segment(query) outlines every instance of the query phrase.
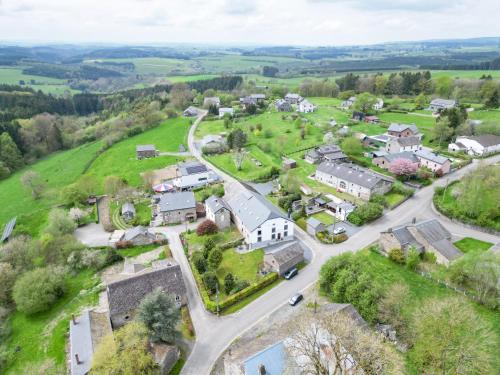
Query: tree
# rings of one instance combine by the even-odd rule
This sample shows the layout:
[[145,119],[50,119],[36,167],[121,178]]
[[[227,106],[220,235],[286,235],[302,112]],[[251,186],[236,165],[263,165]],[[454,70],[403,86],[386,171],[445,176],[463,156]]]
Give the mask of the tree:
[[155,180],[156,180],[156,173],[153,171],[146,171],[141,174],[141,175],[143,182],[143,186],[146,191],[151,191],[153,185]]
[[229,148],[239,150],[243,148],[247,142],[247,135],[240,129],[236,129],[232,131],[228,135],[227,139],[227,143]]
[[390,259],[394,262],[400,264],[404,264],[405,262],[405,256],[403,250],[402,250],[399,248],[393,248],[395,249],[391,249],[388,254],[389,258]]
[[437,121],[435,125],[434,126],[433,131],[434,139],[438,141],[438,146],[441,146],[441,142],[445,142],[450,141],[454,131],[450,126],[450,125],[449,121],[445,120],[440,120],[442,121]]
[[125,184],[121,178],[117,176],[112,175],[105,177],[104,184],[104,189],[105,193],[111,196],[115,196],[119,191],[125,187]]
[[83,203],[88,198],[88,194],[87,194],[79,187],[77,183],[73,183],[64,187],[61,192],[61,198],[64,203],[68,205],[77,205]]
[[197,228],[196,231],[199,236],[214,234],[218,232],[218,228],[216,224],[212,221],[207,219],[200,223]]
[[80,220],[88,216],[87,212],[77,207],[73,207],[69,210],[69,214],[68,214],[71,219],[78,224],[80,223]]
[[453,374],[485,374],[494,373],[493,365],[494,361],[495,336],[492,329],[468,302],[458,297],[449,297],[445,298],[434,298],[426,300],[414,314],[412,324],[415,335],[415,341],[411,355],[419,368],[419,372]]
[[494,109],[498,108],[500,106],[499,101],[499,93],[498,89],[495,89],[488,98],[485,103],[485,108]]
[[[300,373],[317,375],[362,373],[371,375],[392,373],[396,374],[403,373],[403,367],[400,359],[394,350],[383,343],[382,338],[360,324],[353,315],[346,312],[341,311],[333,314],[315,314],[307,313],[296,319],[296,323],[291,331],[286,350],[286,354],[291,368],[296,367]],[[297,358],[305,359],[300,361],[294,360]]]
[[149,351],[148,336],[148,332],[145,326],[139,322],[131,322],[114,332],[106,336],[97,347],[93,355],[91,373],[94,375],[107,375],[111,374],[120,375],[143,374],[153,374],[156,368],[156,365],[152,355]]
[[406,283],[397,282],[391,285],[386,291],[380,300],[378,308],[378,317],[381,322],[388,323],[395,329],[398,336],[404,339],[407,339],[407,327],[409,323],[403,314],[403,309],[409,301],[409,289]]
[[453,86],[453,80],[451,77],[447,76],[442,76],[435,79],[435,90],[436,92],[440,97],[449,98],[452,92]]
[[22,235],[9,239],[9,241],[0,248],[0,261],[8,263],[19,273],[20,273],[33,267],[33,260],[36,254],[31,238],[27,236]]
[[223,118],[224,128],[227,129],[231,128],[232,122],[231,115],[228,113],[226,113]]
[[366,113],[370,112],[373,108],[377,101],[377,98],[371,94],[366,92],[364,92],[356,97],[356,100],[353,106],[354,111],[360,111],[358,112]]
[[407,268],[413,271],[416,270],[419,264],[421,259],[420,257],[420,253],[412,246],[413,247],[410,247],[407,254],[406,265]]
[[149,336],[152,342],[164,342],[169,344],[173,344],[177,333],[176,326],[180,319],[180,311],[173,297],[159,289],[157,289],[145,297],[140,304],[138,314],[138,319],[145,325],[149,332]]
[[341,146],[342,150],[348,155],[361,155],[363,151],[363,148],[360,140],[354,137],[347,137],[342,141]]
[[171,103],[175,108],[179,109],[183,109],[190,105],[193,99],[193,95],[188,85],[184,83],[175,83],[170,91],[170,99]]
[[205,287],[210,294],[212,294],[216,293],[216,291],[218,284],[218,280],[216,275],[215,272],[211,271],[206,271],[202,276],[203,284],[204,282]]
[[263,76],[268,77],[274,77],[278,74],[279,70],[279,69],[273,66],[263,66],[262,73]]
[[217,248],[214,248],[210,253],[208,258],[208,262],[210,269],[215,270],[217,270],[221,263],[223,259],[223,254],[221,250]]
[[233,159],[237,170],[240,171],[242,168],[243,162],[245,158],[245,152],[241,151],[235,151],[233,154]]
[[77,226],[74,220],[70,217],[68,213],[62,209],[52,209],[49,214],[49,223],[46,229],[46,232],[54,236],[58,236],[68,234],[72,234],[75,230]]
[[388,79],[382,74],[375,76],[375,93],[379,95],[383,95],[384,94],[388,83]]
[[18,278],[13,287],[13,298],[19,311],[29,315],[47,310],[65,293],[65,275],[62,268],[48,267],[46,268],[38,268],[32,271],[28,271]]
[[418,169],[418,163],[412,161],[407,159],[401,158],[393,160],[389,166],[389,171],[394,174],[398,176],[403,176],[407,178],[415,175]]
[[30,190],[34,199],[39,199],[44,191],[46,185],[43,181],[38,173],[30,170],[24,173],[21,177],[21,181],[22,185]]
[[426,96],[422,93],[415,98],[415,109],[420,110],[421,110],[427,107],[427,103],[428,103]]
[[192,259],[191,260],[199,274],[201,275],[207,271],[208,265],[207,261],[203,255],[202,252],[197,251],[192,255]]
[[14,142],[8,132],[3,132],[0,136],[0,159],[3,163],[5,167],[9,168],[11,172],[16,170],[22,167],[24,163],[22,155],[17,146]]
[[8,305],[11,301],[11,295],[12,291],[16,278],[17,274],[11,265],[7,263],[0,262],[0,285],[2,286],[0,289],[0,306],[4,306]]
[[224,280],[224,289],[226,294],[229,295],[233,289],[235,285],[235,279],[232,273],[229,273],[225,275]]
[[203,248],[203,257],[206,259],[208,259],[210,252],[214,249],[216,245],[215,241],[211,238],[207,238],[204,243]]

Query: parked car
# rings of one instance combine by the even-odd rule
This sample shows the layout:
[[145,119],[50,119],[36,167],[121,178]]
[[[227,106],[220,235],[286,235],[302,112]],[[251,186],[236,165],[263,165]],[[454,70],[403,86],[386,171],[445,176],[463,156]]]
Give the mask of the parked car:
[[338,235],[346,232],[345,228],[343,227],[338,227],[334,229],[333,233],[334,235]]
[[294,306],[300,302],[303,298],[303,295],[299,293],[298,293],[294,295],[289,299],[289,304],[292,306]]
[[284,278],[287,280],[289,280],[298,274],[298,269],[294,267],[295,268],[293,268],[289,270],[284,274]]

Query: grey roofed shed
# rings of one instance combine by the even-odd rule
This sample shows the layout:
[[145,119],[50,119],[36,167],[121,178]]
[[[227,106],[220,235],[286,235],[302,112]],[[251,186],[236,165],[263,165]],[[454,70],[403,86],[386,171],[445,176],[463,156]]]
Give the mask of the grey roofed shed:
[[313,217],[309,217],[306,222],[308,226],[310,226],[315,229],[317,229],[324,225],[321,221]]
[[404,147],[411,146],[413,146],[421,144],[421,141],[419,137],[415,136],[409,136],[411,137],[406,137],[396,138],[395,141],[400,145]]
[[151,145],[138,145],[136,146],[136,150],[137,152],[152,151],[156,151],[156,150],[155,146],[150,144]]
[[201,173],[209,171],[205,164],[203,164],[197,161],[189,161],[191,162],[186,162],[179,164],[178,168],[181,175],[184,176]]
[[136,226],[125,231],[125,233],[123,239],[125,241],[130,241],[137,237],[139,235],[150,235],[150,234],[147,228],[143,226]]
[[238,217],[245,227],[250,231],[252,231],[268,220],[276,218],[282,218],[287,219],[287,217],[266,199],[258,194],[255,194],[246,189],[245,191],[232,197],[232,198],[227,201],[234,215]]
[[392,183],[393,179],[376,173],[364,168],[355,165],[344,163],[340,164],[327,162],[323,162],[318,166],[317,170],[324,173],[328,174],[347,181],[370,189],[376,186],[381,181],[388,181]]
[[210,209],[213,213],[215,213],[222,209],[226,209],[230,212],[230,209],[225,200],[214,195],[213,195],[206,199],[205,203],[206,207]]
[[130,202],[126,202],[122,205],[121,210],[121,214],[123,215],[128,214],[132,214],[130,215],[134,216],[136,212],[134,204]]
[[167,212],[177,210],[181,210],[185,209],[196,208],[196,202],[194,194],[192,191],[185,191],[187,192],[182,192],[168,193],[163,195],[160,200],[159,204],[160,212]]
[[451,241],[452,236],[450,232],[441,224],[439,220],[435,219],[431,219],[415,224],[415,226],[419,233],[442,255],[447,259],[451,261],[463,255],[453,244]]

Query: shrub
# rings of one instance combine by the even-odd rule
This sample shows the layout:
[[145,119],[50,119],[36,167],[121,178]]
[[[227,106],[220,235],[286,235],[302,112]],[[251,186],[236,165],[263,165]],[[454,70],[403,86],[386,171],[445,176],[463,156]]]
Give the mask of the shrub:
[[40,268],[27,272],[17,279],[13,289],[13,297],[18,310],[27,314],[32,314],[48,310],[59,298],[63,296],[65,289],[65,274],[61,268],[47,267],[49,268]]
[[226,294],[229,295],[233,289],[235,285],[235,282],[234,277],[232,273],[227,273],[224,279],[224,289]]
[[301,195],[299,193],[295,193],[293,194],[289,194],[285,196],[280,198],[278,201],[278,206],[282,208],[287,211],[287,210],[291,208],[292,202],[296,201],[301,199]]
[[207,219],[203,221],[203,222],[199,224],[196,230],[197,234],[200,236],[217,233],[218,229],[217,225],[212,221]]
[[434,253],[428,252],[424,252],[423,257],[424,261],[430,263],[435,264],[437,260],[436,255]]
[[410,248],[408,252],[408,253],[406,261],[406,267],[411,270],[416,270],[421,259],[420,256],[419,252],[415,249],[414,248]]
[[363,221],[359,214],[355,210],[348,215],[347,220],[351,223],[357,226],[359,226],[363,224]]
[[204,243],[203,248],[203,257],[206,259],[208,259],[210,252],[215,248],[216,244],[213,238],[207,238]]
[[387,207],[387,203],[386,199],[383,195],[377,194],[371,195],[370,202],[375,203],[381,205],[385,207]]
[[208,265],[207,260],[206,260],[201,252],[195,252],[192,257],[192,262],[196,269],[200,275],[205,273],[207,271]]
[[243,280],[239,279],[235,281],[234,286],[231,292],[231,294],[237,293],[241,291],[250,286],[250,284],[247,280]]
[[209,255],[208,260],[209,267],[213,270],[217,270],[217,269],[220,265],[223,259],[223,255],[221,250],[217,248],[216,248],[211,251]]
[[395,248],[390,250],[389,251],[388,255],[389,259],[390,259],[396,263],[400,264],[404,264],[405,262],[405,256],[403,250],[402,250],[398,248]]
[[11,293],[16,279],[17,273],[9,263],[0,263],[0,286],[1,284],[0,293],[0,305],[8,305],[11,301]]
[[336,235],[333,238],[333,242],[339,244],[337,243],[341,243],[347,240],[348,238],[347,234],[343,233]]
[[414,191],[413,189],[404,186],[404,184],[399,181],[395,181],[392,188],[392,192],[401,194],[405,196],[409,196],[413,195]]
[[215,272],[211,271],[207,271],[202,275],[202,279],[205,286],[205,287],[210,294],[214,294],[216,291],[218,284],[218,280],[216,275]]
[[356,208],[348,217],[348,221],[356,225],[361,225],[368,222],[372,221],[382,216],[383,210],[383,206],[377,203],[369,202],[364,204],[363,204]]

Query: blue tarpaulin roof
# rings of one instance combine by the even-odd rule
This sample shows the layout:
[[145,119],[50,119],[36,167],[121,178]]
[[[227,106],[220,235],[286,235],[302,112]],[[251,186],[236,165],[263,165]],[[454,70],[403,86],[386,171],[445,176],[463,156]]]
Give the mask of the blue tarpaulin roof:
[[260,375],[259,369],[262,364],[265,368],[266,374],[273,375],[279,375],[283,374],[285,367],[285,350],[284,346],[283,341],[281,341],[271,346],[244,361],[245,375]]

